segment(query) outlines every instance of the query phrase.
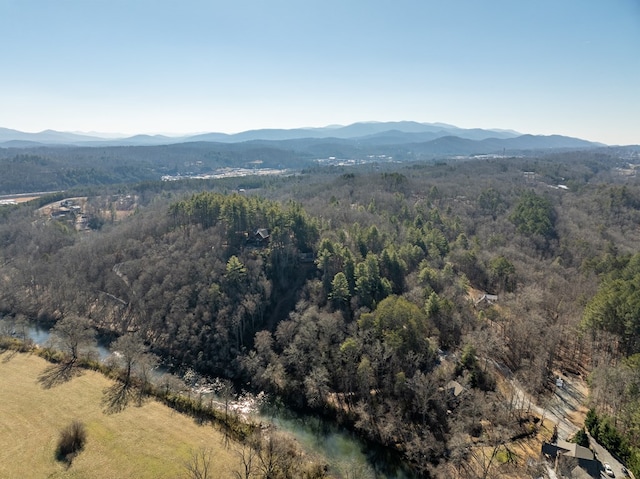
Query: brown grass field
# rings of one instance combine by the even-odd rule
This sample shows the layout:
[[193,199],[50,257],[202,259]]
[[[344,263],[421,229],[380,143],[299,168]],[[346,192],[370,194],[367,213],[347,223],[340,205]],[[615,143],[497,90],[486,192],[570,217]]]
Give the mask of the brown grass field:
[[[141,479],[171,478],[188,478],[186,465],[194,453],[206,448],[211,450],[213,478],[228,479],[240,465],[232,442],[228,449],[223,444],[223,435],[210,425],[200,426],[191,418],[177,413],[155,401],[149,400],[139,407],[134,405],[117,414],[104,414],[101,404],[102,391],[113,382],[94,371],[84,371],[72,380],[45,390],[37,381],[38,377],[50,363],[34,355],[9,352],[0,353],[0,479],[41,478]],[[60,433],[75,418],[85,424],[87,432],[86,447],[73,461],[70,467],[56,460],[55,451]]]

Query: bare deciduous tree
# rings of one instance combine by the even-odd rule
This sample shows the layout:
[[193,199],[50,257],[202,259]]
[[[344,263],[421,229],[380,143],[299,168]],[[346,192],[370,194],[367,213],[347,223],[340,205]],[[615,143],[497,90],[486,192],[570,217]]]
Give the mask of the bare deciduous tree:
[[51,331],[50,341],[53,347],[61,348],[64,353],[67,354],[69,363],[75,363],[81,353],[90,350],[95,347],[94,341],[96,333],[89,319],[74,315],[69,315],[64,317],[55,324]]
[[234,471],[234,477],[237,479],[251,479],[254,475],[256,468],[257,451],[249,441],[243,443],[234,451],[236,456],[240,459],[241,465],[241,471]]
[[212,450],[204,447],[192,452],[190,459],[184,464],[189,479],[212,479]]

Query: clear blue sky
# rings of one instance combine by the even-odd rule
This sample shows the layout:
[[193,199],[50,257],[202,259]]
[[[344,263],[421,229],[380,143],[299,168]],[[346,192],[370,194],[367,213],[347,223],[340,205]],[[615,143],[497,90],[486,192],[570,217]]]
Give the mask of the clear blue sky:
[[563,134],[613,144],[640,143],[640,0],[227,0],[0,0],[0,126],[26,131],[55,130],[136,133],[234,132],[257,128],[288,128],[371,121],[406,120],[449,123],[460,127],[501,128],[536,134]]

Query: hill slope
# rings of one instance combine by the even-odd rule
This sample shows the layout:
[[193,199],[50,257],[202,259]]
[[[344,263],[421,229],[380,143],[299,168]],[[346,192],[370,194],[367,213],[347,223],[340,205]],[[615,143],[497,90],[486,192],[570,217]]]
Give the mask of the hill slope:
[[[170,478],[182,477],[186,470],[184,465],[190,458],[191,453],[205,447],[214,449],[215,469],[211,477],[223,479],[231,477],[238,461],[232,450],[224,448],[221,434],[209,426],[198,426],[191,418],[181,415],[152,400],[139,407],[130,407],[121,413],[108,415],[102,412],[101,403],[102,390],[110,385],[110,381],[98,373],[87,371],[69,382],[50,389],[43,389],[37,382],[37,378],[49,364],[35,355],[17,354],[12,356],[6,351],[0,359],[0,403],[2,407],[0,420],[0,478],[32,477],[81,478],[107,479],[116,477],[121,479]],[[76,418],[85,424],[88,434],[86,447],[68,468],[55,460],[55,449],[60,431]]]

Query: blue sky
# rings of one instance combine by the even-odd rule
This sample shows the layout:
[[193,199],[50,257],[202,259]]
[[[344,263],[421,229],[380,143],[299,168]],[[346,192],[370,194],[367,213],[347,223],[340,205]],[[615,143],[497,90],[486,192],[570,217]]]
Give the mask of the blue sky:
[[55,130],[136,133],[236,132],[256,128],[289,128],[370,121],[407,120],[450,123],[460,127],[501,128],[536,134],[563,134],[611,144],[640,144],[640,0],[393,0],[229,0],[0,0],[0,126],[27,131]]

